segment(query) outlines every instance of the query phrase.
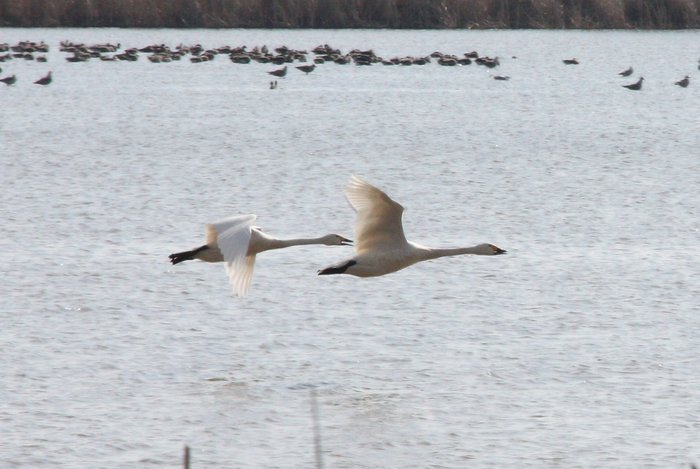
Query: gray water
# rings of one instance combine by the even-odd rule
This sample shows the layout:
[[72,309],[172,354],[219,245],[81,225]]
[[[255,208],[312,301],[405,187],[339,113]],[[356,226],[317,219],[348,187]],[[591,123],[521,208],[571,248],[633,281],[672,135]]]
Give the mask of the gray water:
[[[359,31],[0,29],[0,42],[47,41],[52,47],[47,64],[16,60],[1,64],[3,76],[16,73],[18,84],[0,88],[0,277],[0,460],[2,467],[178,467],[184,444],[192,446],[193,467],[299,468],[315,466],[309,390],[317,389],[324,464],[328,468],[683,467],[700,460],[700,201],[700,113],[699,32]],[[265,231],[281,237],[316,236],[335,231],[351,238],[354,216],[341,191],[352,173],[368,179],[405,206],[404,223],[408,238],[427,245],[454,246],[491,242],[509,251],[506,256],[449,258],[426,262],[383,278],[317,277],[317,270],[351,255],[351,247],[298,247],[259,255],[249,297],[234,298],[222,265],[193,262],[170,266],[166,255],[201,244],[206,223],[231,215],[256,212]],[[471,52],[501,57],[501,67],[363,67],[326,64],[307,76],[292,68],[277,90],[268,89],[270,64],[233,65],[225,55],[205,64],[179,63],[67,63],[57,47],[60,40],[91,43],[109,41],[136,48],[152,43],[310,48],[325,43],[344,50],[373,48],[381,56]],[[55,79],[48,88],[31,84],[50,69]],[[645,76],[641,93],[620,87]],[[688,89],[672,85],[686,74],[692,77]],[[627,80],[616,74],[631,65],[637,72]],[[566,67],[560,60],[576,56],[582,64]],[[506,83],[492,80],[493,74],[512,76]]]

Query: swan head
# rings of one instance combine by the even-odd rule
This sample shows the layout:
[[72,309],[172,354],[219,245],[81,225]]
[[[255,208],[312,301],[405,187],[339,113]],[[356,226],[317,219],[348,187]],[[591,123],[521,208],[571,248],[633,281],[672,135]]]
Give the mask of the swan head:
[[492,244],[488,243],[484,243],[479,245],[475,247],[476,253],[483,255],[499,255],[507,253],[507,251],[500,248]]
[[321,238],[321,243],[325,245],[331,246],[344,245],[352,245],[353,241],[337,234],[329,234]]

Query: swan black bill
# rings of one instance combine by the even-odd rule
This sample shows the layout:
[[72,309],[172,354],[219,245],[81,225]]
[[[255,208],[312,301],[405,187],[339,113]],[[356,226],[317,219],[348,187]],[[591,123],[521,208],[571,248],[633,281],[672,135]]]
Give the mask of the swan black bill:
[[495,247],[495,254],[493,255],[498,255],[507,253],[507,251],[497,247]]
[[345,238],[344,237],[341,241],[341,245],[351,246],[353,245],[353,241],[349,239]]
[[354,260],[350,260],[344,264],[338,266],[334,266],[323,269],[318,271],[318,275],[327,275],[342,274],[350,267],[358,263]]

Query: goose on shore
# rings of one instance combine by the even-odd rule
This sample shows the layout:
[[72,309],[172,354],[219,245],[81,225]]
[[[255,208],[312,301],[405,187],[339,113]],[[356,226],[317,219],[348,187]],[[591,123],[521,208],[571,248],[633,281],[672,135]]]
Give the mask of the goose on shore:
[[506,251],[492,244],[480,244],[475,246],[459,248],[430,248],[407,240],[404,234],[402,223],[403,206],[391,199],[386,193],[353,175],[345,190],[346,197],[357,214],[355,225],[355,256],[318,271],[319,275],[347,274],[359,277],[373,277],[392,273],[422,261],[443,257],[469,254],[480,255],[497,255],[506,253]]
[[326,245],[330,246],[345,245],[350,245],[353,241],[336,234],[330,234],[317,238],[279,239],[263,233],[260,228],[251,226],[258,216],[251,214],[231,217],[206,226],[206,244],[192,250],[176,253],[169,255],[170,261],[173,265],[189,260],[197,259],[207,262],[225,262],[231,284],[236,295],[243,296],[248,292],[251,282],[256,255],[265,251],[300,245]]

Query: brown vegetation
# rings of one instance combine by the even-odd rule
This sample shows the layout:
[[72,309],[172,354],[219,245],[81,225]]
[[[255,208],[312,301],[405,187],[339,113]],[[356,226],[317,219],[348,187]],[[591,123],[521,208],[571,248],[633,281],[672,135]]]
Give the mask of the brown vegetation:
[[0,26],[23,27],[205,27],[238,28],[529,28],[625,28],[660,29],[700,28],[700,0],[0,0]]

